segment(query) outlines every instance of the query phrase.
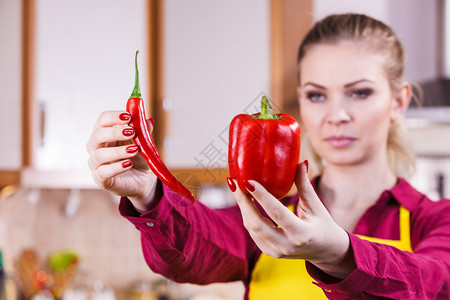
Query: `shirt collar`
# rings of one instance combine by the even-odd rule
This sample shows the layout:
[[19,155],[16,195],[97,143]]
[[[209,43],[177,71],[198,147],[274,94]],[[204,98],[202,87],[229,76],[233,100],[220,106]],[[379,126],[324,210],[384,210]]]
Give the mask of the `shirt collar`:
[[424,195],[411,186],[406,180],[402,178],[398,178],[396,185],[388,192],[393,196],[394,200],[395,199],[404,207],[411,212],[415,208],[424,196]]

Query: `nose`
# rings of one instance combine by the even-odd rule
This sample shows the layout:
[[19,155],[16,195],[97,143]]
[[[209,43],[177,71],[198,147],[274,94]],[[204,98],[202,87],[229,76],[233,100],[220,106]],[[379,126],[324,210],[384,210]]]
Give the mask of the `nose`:
[[352,118],[348,108],[345,102],[345,99],[336,99],[333,101],[328,102],[330,103],[329,109],[327,117],[327,122],[334,125],[338,125],[350,122]]

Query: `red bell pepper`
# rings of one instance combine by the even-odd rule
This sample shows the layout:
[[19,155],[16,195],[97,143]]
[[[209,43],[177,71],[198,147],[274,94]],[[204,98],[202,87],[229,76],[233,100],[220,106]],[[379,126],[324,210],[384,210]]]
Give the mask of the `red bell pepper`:
[[247,180],[255,180],[261,184],[274,196],[279,200],[288,193],[292,186],[294,181],[300,153],[300,128],[298,123],[293,117],[288,114],[283,113],[279,114],[270,114],[271,106],[268,99],[263,95],[261,102],[261,113],[257,113],[252,115],[242,114],[235,116],[231,122],[229,130],[229,147],[228,158],[230,177],[236,179],[241,190],[247,193],[244,182]]
[[135,132],[134,142],[139,146],[140,152],[147,162],[150,168],[157,177],[170,188],[179,194],[189,199],[194,203],[195,199],[193,195],[183,184],[179,182],[173,174],[168,170],[159,154],[151,136],[148,126],[142,97],[139,84],[139,76],[137,64],[137,56],[139,52],[136,50],[135,63],[135,85],[131,95],[127,102],[126,110],[131,114],[130,126],[134,128]]

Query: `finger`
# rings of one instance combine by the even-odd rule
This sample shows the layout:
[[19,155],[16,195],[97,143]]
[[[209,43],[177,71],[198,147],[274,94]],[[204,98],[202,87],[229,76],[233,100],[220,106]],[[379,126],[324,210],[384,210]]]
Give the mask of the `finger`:
[[131,141],[134,137],[134,130],[132,127],[125,125],[120,126],[106,127],[99,127],[94,130],[86,146],[86,148],[89,153],[102,147],[103,147],[109,143],[114,143],[118,142]]
[[105,111],[100,114],[94,126],[93,131],[86,145],[87,152],[89,152],[98,148],[97,134],[98,134],[100,128],[105,128],[112,127],[117,125],[121,125],[123,126],[127,125],[131,118],[130,114],[126,111]]
[[103,127],[110,127],[116,125],[123,125],[128,124],[131,118],[130,114],[126,111],[106,111],[101,113],[97,120],[95,125],[94,128]]
[[[266,218],[263,217],[256,206],[253,202],[252,199],[239,188],[237,188],[233,195],[239,207],[244,221],[244,226],[246,222],[247,223],[254,224],[265,223]],[[251,229],[255,231],[260,231],[261,229],[259,225],[256,226],[254,225],[249,227],[256,227]],[[236,180],[233,180],[236,185],[237,186]]]
[[319,213],[325,209],[326,210],[316,193],[308,177],[307,172],[307,167],[304,161],[297,166],[297,171],[295,180],[295,184],[297,188],[300,200],[297,206],[297,213],[302,219],[307,213],[315,214]]
[[233,194],[240,209],[244,224],[244,226],[248,231],[252,238],[264,253],[268,254],[267,251],[273,252],[277,248],[272,245],[279,245],[285,241],[284,234],[281,229],[276,227],[273,223],[262,215],[261,214],[253,201],[248,195],[238,188]]
[[128,159],[119,161],[109,164],[105,164],[100,166],[93,171],[93,177],[95,182],[101,187],[108,190],[113,186],[114,177],[127,171],[132,168],[132,161]]
[[88,165],[92,171],[93,170],[97,169],[100,165],[107,164],[117,161],[122,160],[133,157],[137,155],[139,149],[137,145],[133,144],[121,146],[115,147],[110,147],[100,148],[92,152],[88,160]]
[[248,183],[252,185],[253,189],[250,188],[248,189],[251,194],[258,202],[262,206],[264,210],[275,223],[288,232],[292,232],[298,225],[298,219],[296,215],[292,213],[290,209],[285,206],[277,199],[265,189],[262,185],[255,181],[249,179]]

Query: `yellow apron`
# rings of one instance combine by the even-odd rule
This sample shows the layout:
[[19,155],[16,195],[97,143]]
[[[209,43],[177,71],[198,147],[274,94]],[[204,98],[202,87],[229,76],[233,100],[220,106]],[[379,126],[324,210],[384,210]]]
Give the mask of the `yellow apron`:
[[[262,253],[257,261],[252,273],[251,281],[249,287],[249,300],[266,300],[281,299],[285,300],[292,299],[327,299],[321,288],[313,284],[313,280],[307,272],[305,265],[305,261],[300,259],[276,259]],[[371,241],[393,246],[399,249],[412,252],[410,237],[410,212],[402,206],[400,206],[400,240],[388,240],[358,235],[360,238]],[[288,207],[293,210],[294,204]]]

